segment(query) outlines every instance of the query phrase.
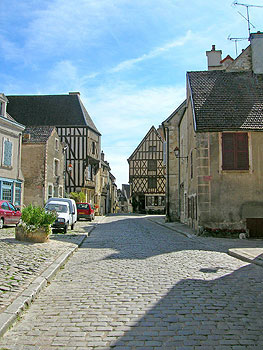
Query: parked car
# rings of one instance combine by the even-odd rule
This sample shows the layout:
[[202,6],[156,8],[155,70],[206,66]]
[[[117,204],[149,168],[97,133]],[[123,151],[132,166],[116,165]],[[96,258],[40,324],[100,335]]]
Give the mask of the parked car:
[[65,233],[67,232],[68,226],[72,225],[72,215],[70,214],[70,210],[69,205],[67,202],[57,201],[50,201],[46,204],[45,209],[47,211],[55,211],[57,214],[57,218],[55,222],[53,223],[52,228],[61,230]]
[[69,211],[71,218],[70,220],[71,224],[70,223],[72,231],[74,228],[74,226],[77,220],[77,208],[75,200],[68,198],[62,198],[52,197],[50,198],[49,198],[46,204],[50,202],[51,201],[58,201],[65,202],[69,204]]
[[95,217],[94,210],[93,206],[89,203],[77,203],[77,219],[80,220],[81,218],[90,220],[90,221],[94,220]]
[[14,224],[18,224],[20,221],[21,215],[21,211],[17,208],[11,203],[5,200],[0,200],[0,229],[2,229],[4,225]]

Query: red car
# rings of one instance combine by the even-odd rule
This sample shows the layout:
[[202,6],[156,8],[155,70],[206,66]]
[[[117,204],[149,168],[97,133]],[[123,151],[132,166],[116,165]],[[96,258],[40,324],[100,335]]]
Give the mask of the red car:
[[91,221],[94,220],[94,210],[93,206],[89,203],[76,203],[77,205],[77,218],[78,220],[82,218],[85,219],[87,219]]
[[9,202],[5,200],[0,200],[0,229],[2,229],[4,225],[14,224],[18,224],[20,220],[21,216],[21,212],[16,208],[15,209],[14,205]]

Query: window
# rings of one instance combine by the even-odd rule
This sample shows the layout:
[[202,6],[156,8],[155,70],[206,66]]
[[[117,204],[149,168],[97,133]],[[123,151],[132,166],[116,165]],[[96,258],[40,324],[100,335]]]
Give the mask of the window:
[[52,197],[53,197],[53,187],[54,186],[50,185],[48,187],[48,199]]
[[59,176],[59,160],[55,159],[54,162],[54,174],[55,176]]
[[7,138],[3,138],[3,160],[2,162],[3,166],[11,167],[12,165],[12,152],[13,146],[12,142],[8,139]]
[[55,141],[55,150],[57,150],[58,152],[59,148],[59,139],[56,138]]
[[5,105],[4,102],[0,101],[0,116],[4,116],[5,109]]
[[14,202],[16,206],[20,206],[21,204],[21,184],[17,183],[15,185],[15,200]]
[[5,200],[10,201],[11,203],[12,199],[12,183],[10,182],[4,181],[2,187],[2,199]]
[[63,197],[63,188],[61,185],[59,188],[59,197]]
[[14,208],[13,204],[9,203],[10,210],[12,211],[16,211],[15,206]]
[[165,197],[163,196],[159,196],[158,199],[158,205],[160,206],[164,206],[165,204]]
[[152,152],[156,152],[157,150],[157,146],[149,146],[149,151]]
[[157,178],[155,177],[149,177],[148,180],[148,188],[150,189],[157,188]]
[[151,171],[156,171],[157,169],[157,160],[148,160],[148,170]]
[[95,154],[95,143],[93,140],[92,145],[92,154]]
[[222,170],[249,170],[248,145],[248,133],[222,133]]
[[3,202],[1,206],[2,209],[5,210],[10,210],[8,204],[5,202]]

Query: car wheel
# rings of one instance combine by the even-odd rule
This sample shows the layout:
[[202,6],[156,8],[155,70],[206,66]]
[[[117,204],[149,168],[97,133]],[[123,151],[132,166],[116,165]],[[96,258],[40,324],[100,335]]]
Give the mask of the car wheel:
[[67,233],[68,226],[66,225],[64,228],[64,233]]
[[4,221],[2,217],[0,220],[0,229],[2,229],[4,225]]

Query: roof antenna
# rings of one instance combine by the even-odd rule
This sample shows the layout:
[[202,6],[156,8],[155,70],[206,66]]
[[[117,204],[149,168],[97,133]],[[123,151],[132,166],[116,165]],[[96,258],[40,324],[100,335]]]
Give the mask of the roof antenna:
[[246,7],[247,15],[246,17],[238,11],[239,14],[247,21],[248,25],[248,31],[249,37],[250,39],[251,29],[250,31],[251,25],[254,29],[256,27],[250,22],[249,13],[249,7],[252,7],[263,8],[263,6],[258,5],[254,5],[239,3],[238,1],[234,1],[233,4],[235,6],[241,6]]
[[240,41],[245,40],[249,40],[251,32],[251,25],[254,29],[256,27],[250,22],[249,11],[249,7],[254,7],[263,8],[263,6],[246,4],[240,3],[238,1],[234,1],[232,5],[237,6],[241,6],[246,7],[247,15],[247,17],[245,17],[242,13],[238,11],[239,14],[247,21],[248,25],[248,38],[237,37],[235,38],[230,37],[230,35],[228,36],[228,40],[234,41],[235,43],[236,57],[238,54],[237,47],[237,43]]
[[233,41],[234,41],[235,45],[236,56],[238,56],[238,47],[237,43],[240,41],[247,40],[247,38],[238,38],[230,37],[230,34],[228,37],[228,40]]

